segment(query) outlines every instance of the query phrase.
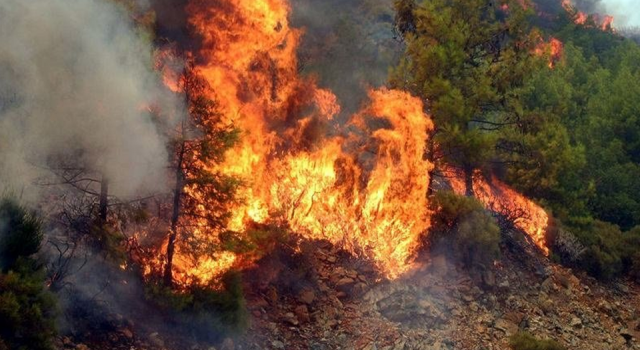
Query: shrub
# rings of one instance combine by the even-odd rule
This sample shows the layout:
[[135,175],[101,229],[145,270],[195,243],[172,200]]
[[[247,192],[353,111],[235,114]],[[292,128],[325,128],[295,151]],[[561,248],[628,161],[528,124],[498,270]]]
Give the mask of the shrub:
[[510,345],[513,350],[565,350],[565,348],[558,343],[552,340],[539,340],[534,337],[530,334],[525,332],[520,332],[510,337]]
[[51,340],[55,333],[54,323],[56,307],[53,295],[44,288],[45,275],[35,259],[30,258],[40,249],[42,238],[41,223],[38,217],[34,214],[10,199],[1,199],[0,204],[0,255],[1,259],[0,284],[0,349],[36,350],[45,349],[52,349]]
[[30,266],[20,267],[20,272],[11,271],[6,274],[0,274],[0,337],[9,349],[41,350],[52,349],[51,339],[55,334],[54,329],[55,310],[56,312],[55,301],[52,294],[43,288],[44,275],[40,271],[36,272],[32,271]]
[[430,238],[432,246],[437,250],[442,250],[464,263],[466,267],[484,269],[500,256],[500,230],[494,218],[485,211],[482,205],[474,198],[459,196],[451,192],[439,192],[434,196],[433,209],[436,213],[433,218],[433,224]]
[[608,223],[596,220],[583,220],[579,222],[572,222],[570,230],[575,233],[578,238],[587,249],[578,263],[578,267],[586,271],[591,275],[602,280],[606,280],[614,278],[626,273],[636,276],[640,273],[640,257],[637,252],[640,251],[640,227],[637,227],[627,232],[622,232],[618,226]]
[[42,233],[42,225],[40,220],[33,212],[29,211],[20,205],[14,200],[9,198],[0,199],[0,269],[5,271],[13,266],[19,257],[28,257],[39,251],[43,236]]

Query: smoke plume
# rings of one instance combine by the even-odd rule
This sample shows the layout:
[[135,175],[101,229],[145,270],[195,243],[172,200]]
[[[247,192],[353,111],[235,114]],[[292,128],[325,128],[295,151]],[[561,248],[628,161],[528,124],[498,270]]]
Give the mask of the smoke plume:
[[112,193],[124,197],[143,191],[158,190],[158,184],[163,184],[167,158],[164,140],[156,129],[147,108],[154,103],[168,104],[168,96],[162,96],[159,79],[153,72],[152,43],[135,29],[124,10],[105,0],[3,0],[0,4],[0,84],[0,158],[4,160],[0,168],[0,189],[31,192],[33,179],[43,174],[42,169],[53,157],[71,159],[73,163],[101,174],[109,179]]

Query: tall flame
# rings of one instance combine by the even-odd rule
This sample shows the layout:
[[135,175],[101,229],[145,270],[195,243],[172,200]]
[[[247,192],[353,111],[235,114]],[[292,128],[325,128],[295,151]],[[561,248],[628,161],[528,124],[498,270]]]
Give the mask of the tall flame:
[[[239,145],[227,152],[224,164],[207,164],[210,169],[244,180],[246,184],[238,193],[243,202],[234,207],[229,229],[242,233],[254,223],[265,223],[274,218],[286,220],[296,233],[311,239],[326,239],[357,255],[369,258],[391,279],[408,269],[412,257],[419,247],[419,236],[427,231],[430,223],[426,196],[429,172],[433,166],[423,158],[428,131],[434,127],[420,100],[400,91],[381,89],[369,91],[370,103],[341,124],[336,120],[341,111],[337,98],[331,91],[319,88],[313,79],[299,77],[296,51],[302,32],[289,26],[288,17],[290,9],[287,0],[192,0],[187,7],[190,23],[202,40],[201,50],[192,53],[197,63],[195,70],[211,85],[211,98],[217,102],[225,123],[232,123],[243,131]],[[193,276],[204,282],[214,279],[223,271],[241,262],[243,258],[227,252],[213,259],[192,263],[178,248],[175,260],[176,278],[186,283]],[[171,89],[173,79],[166,79]]]

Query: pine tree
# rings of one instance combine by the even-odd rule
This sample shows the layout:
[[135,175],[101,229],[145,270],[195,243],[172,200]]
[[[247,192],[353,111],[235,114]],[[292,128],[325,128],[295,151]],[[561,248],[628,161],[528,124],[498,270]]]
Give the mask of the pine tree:
[[427,0],[417,3],[412,0],[397,0],[395,4],[397,13],[396,26],[406,43],[406,51],[404,57],[393,72],[391,79],[393,85],[410,91],[424,100],[428,110],[435,122],[436,127],[429,137],[430,143],[426,156],[436,165],[433,175],[439,175],[444,170],[452,167],[465,173],[466,195],[472,196],[472,176],[475,170],[487,167],[495,160],[500,130],[518,127],[522,113],[518,93],[534,61],[532,53],[537,40],[536,33],[531,30],[527,19],[531,12],[528,5],[522,5],[516,0],[493,1],[489,0]]

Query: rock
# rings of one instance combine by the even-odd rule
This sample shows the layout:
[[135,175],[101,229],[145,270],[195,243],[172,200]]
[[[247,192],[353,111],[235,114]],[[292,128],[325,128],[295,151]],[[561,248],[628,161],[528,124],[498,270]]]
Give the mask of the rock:
[[472,302],[474,299],[474,297],[468,294],[463,294],[462,296],[462,300],[464,300],[466,302]]
[[336,283],[337,288],[338,287],[341,287],[349,285],[353,285],[355,282],[355,280],[349,277],[345,277],[341,279]]
[[349,277],[344,277],[337,281],[336,286],[338,290],[342,293],[346,293],[341,297],[344,297],[351,291],[355,284],[355,280]]
[[90,349],[87,345],[83,344],[77,344],[75,348],[77,350],[90,350]]
[[514,323],[506,319],[502,318],[497,320],[496,320],[493,327],[498,330],[503,331],[506,335],[510,335],[514,334],[518,332],[518,326]]
[[69,337],[65,336],[62,340],[62,344],[66,347],[74,347],[73,344],[73,343]]
[[251,307],[255,309],[267,308],[269,305],[269,303],[263,298],[261,297],[256,299],[251,302]]
[[133,334],[131,330],[127,329],[123,329],[121,332],[126,338],[131,339],[133,338]]
[[301,302],[305,304],[310,305],[314,302],[315,298],[316,298],[315,293],[312,289],[306,288],[301,291],[298,298],[300,302]]
[[633,333],[631,332],[626,328],[622,328],[619,333],[624,339],[628,346],[629,345],[630,345],[633,338]]
[[509,290],[510,286],[510,284],[508,280],[504,280],[499,283],[498,287],[502,289]]
[[574,328],[578,328],[582,327],[582,322],[580,318],[576,317],[572,317],[572,318],[570,321],[569,325]]
[[482,282],[486,287],[491,288],[495,287],[496,285],[496,278],[494,273],[490,270],[486,270],[482,272]]
[[517,325],[521,323],[524,317],[524,314],[519,312],[509,312],[503,317],[507,320]]
[[269,286],[269,289],[268,289],[266,294],[269,301],[272,305],[276,305],[278,302],[279,297],[276,288],[273,286]]
[[294,314],[295,313],[287,312],[284,316],[284,321],[290,324],[290,325],[297,326],[299,323],[299,321]]
[[378,349],[375,342],[373,343],[371,343],[367,345],[363,348],[361,349],[364,350],[378,350]]
[[221,346],[221,350],[233,350],[235,349],[235,345],[232,339],[230,338],[226,338],[223,342]]
[[149,341],[154,345],[158,347],[163,348],[164,346],[164,342],[159,336],[158,332],[154,332],[149,335]]
[[310,318],[308,309],[306,305],[301,305],[297,307],[296,307],[294,311],[297,318],[300,322],[305,323],[309,322]]
[[277,341],[272,341],[271,344],[274,349],[285,349],[285,344],[283,342],[276,340]]
[[557,288],[554,283],[551,277],[549,277],[542,282],[540,286],[541,290],[546,293],[549,294],[549,293]]
[[541,310],[547,315],[553,314],[555,312],[556,308],[556,307],[554,303],[551,299],[543,297],[538,302],[538,304]]

